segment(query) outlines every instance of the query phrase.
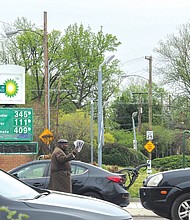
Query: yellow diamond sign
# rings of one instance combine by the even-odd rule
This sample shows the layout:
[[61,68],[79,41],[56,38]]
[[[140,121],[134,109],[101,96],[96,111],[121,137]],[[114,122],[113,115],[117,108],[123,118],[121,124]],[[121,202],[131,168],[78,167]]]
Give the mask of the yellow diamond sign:
[[50,143],[53,139],[53,134],[49,129],[45,129],[39,137],[45,144],[50,144]]
[[151,142],[153,141],[148,141],[146,145],[144,147],[150,154],[155,147],[155,145]]

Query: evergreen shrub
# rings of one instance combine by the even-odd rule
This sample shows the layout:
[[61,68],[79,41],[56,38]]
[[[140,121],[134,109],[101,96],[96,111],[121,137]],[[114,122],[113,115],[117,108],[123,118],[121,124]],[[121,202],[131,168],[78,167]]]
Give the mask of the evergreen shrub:
[[123,167],[134,167],[147,162],[147,157],[139,151],[137,151],[131,148],[127,148],[126,146],[115,144],[116,143],[110,144],[111,143],[107,144],[103,147],[103,151],[102,153],[103,157],[102,160],[105,165],[117,165]]
[[190,156],[186,156],[185,155],[184,160],[182,155],[172,155],[174,156],[169,156],[162,158],[157,158],[152,161],[152,167],[157,170],[160,171],[164,171],[168,170],[177,169],[183,168],[183,165],[185,165],[185,167],[190,167]]

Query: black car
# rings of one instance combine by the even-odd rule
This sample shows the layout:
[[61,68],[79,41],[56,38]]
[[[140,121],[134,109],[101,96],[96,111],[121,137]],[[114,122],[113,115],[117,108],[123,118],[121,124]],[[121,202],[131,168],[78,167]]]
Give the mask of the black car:
[[[127,206],[129,203],[129,192],[125,189],[126,175],[114,173],[112,173],[96,166],[86,163],[79,161],[71,160],[72,177],[72,181],[73,193],[81,195],[89,196],[111,202],[120,206],[123,207]],[[9,173],[14,175],[24,182],[32,186],[38,187],[47,190],[50,176],[50,170],[51,160],[36,160],[17,167],[9,171]]]
[[190,220],[190,168],[180,169],[162,172],[152,175],[151,175],[144,181],[143,185],[140,189],[140,199],[142,204],[144,208],[152,210],[153,212],[162,217],[174,220]]
[[27,216],[29,220],[53,220],[51,219],[60,220],[98,220],[96,219],[103,220],[132,220],[131,215],[127,211],[120,207],[108,202],[101,200],[84,196],[76,195],[68,193],[63,193],[54,191],[39,189],[35,188],[35,189],[2,170],[0,170],[0,220],[13,219],[25,219]]

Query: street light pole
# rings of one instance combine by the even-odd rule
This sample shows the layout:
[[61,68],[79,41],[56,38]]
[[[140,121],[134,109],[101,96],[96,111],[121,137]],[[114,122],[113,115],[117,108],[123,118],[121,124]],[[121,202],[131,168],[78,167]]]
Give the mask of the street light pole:
[[132,117],[133,131],[134,136],[133,145],[134,149],[137,150],[137,141],[136,137],[135,124],[134,117],[136,117],[138,113],[139,112],[134,112],[132,113]]
[[93,126],[94,122],[93,124],[94,116],[94,100],[95,99],[91,98],[91,113],[90,128],[90,132],[91,146],[91,163],[92,165],[94,161],[93,156],[93,151],[94,153],[93,147],[94,149],[93,144],[93,139],[94,137],[93,132],[94,134],[93,130]]
[[104,139],[103,137],[104,133],[103,117],[103,113],[102,98],[102,69],[103,65],[107,65],[114,57],[114,55],[108,57],[100,64],[98,72],[98,166],[101,167],[102,165],[102,147]]

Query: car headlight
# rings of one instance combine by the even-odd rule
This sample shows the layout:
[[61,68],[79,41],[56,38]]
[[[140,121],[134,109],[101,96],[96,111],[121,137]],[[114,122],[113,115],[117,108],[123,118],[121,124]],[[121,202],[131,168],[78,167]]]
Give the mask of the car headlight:
[[161,174],[157,174],[153,176],[151,176],[153,177],[149,179],[147,183],[147,186],[158,186],[158,185],[163,178],[163,175]]

